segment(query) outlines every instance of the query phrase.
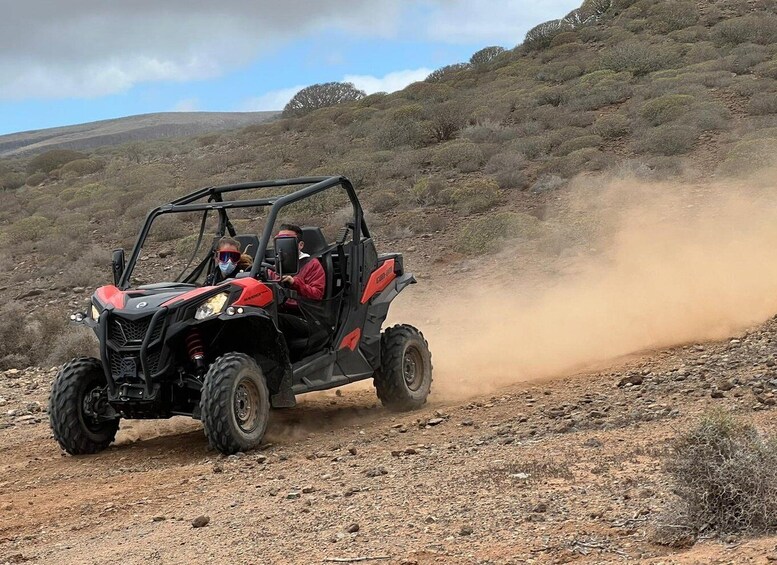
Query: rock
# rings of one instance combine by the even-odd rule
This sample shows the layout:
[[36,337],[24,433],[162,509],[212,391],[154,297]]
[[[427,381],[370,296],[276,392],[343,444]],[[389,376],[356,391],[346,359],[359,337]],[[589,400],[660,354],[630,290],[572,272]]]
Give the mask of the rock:
[[315,492],[315,488],[311,486],[306,486],[308,487],[303,487],[302,492],[304,494],[310,494],[314,492]]
[[460,536],[468,536],[472,534],[473,534],[474,530],[471,526],[467,525],[465,525],[460,528],[459,533]]
[[388,474],[387,470],[383,467],[375,467],[377,468],[372,468],[366,471],[366,476],[372,478]]
[[301,495],[300,494],[299,492],[293,491],[288,493],[287,492],[286,499],[290,500],[299,499]]
[[619,382],[617,386],[619,387],[623,387],[627,385],[636,386],[643,384],[643,376],[638,374],[634,374],[622,378]]
[[223,468],[221,465],[217,464],[215,464],[212,469],[214,474],[219,474],[224,472]]
[[342,391],[340,389],[336,389],[335,394],[338,397],[342,397],[343,395]]
[[260,464],[264,463],[267,461],[267,457],[264,455],[258,455],[257,457],[256,455],[255,461]]
[[545,503],[541,502],[535,505],[531,510],[532,512],[537,513],[545,513],[547,510],[547,506]]
[[431,426],[435,426],[441,424],[445,420],[442,418],[437,417],[439,418],[433,418],[427,421],[427,425]]
[[192,521],[192,528],[200,528],[204,527],[208,525],[210,521],[210,517],[206,515],[201,515],[197,517]]
[[473,420],[469,419],[466,419],[461,422],[461,426],[470,427],[468,426],[473,426],[474,424]]
[[724,391],[728,391],[734,388],[735,384],[732,381],[728,380],[721,380],[717,385],[718,390]]
[[712,390],[709,397],[717,399],[725,398],[725,393],[724,395],[723,391],[717,390]]
[[404,450],[404,454],[409,455],[414,455],[418,454],[418,451],[416,449],[412,448],[407,448]]
[[352,523],[347,527],[346,531],[349,533],[355,533],[359,532],[360,528],[359,524],[357,523]]
[[166,517],[164,516],[158,515],[160,516],[156,516],[152,517],[152,522],[160,522],[166,520]]
[[355,456],[358,452],[356,447],[352,446],[353,447],[349,447],[348,451],[351,455]]

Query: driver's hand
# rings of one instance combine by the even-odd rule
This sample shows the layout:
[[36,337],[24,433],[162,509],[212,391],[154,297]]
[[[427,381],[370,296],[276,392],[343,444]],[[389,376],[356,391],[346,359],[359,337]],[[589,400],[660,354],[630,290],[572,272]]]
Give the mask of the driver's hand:
[[284,275],[281,279],[281,283],[291,287],[294,283],[294,277],[289,275]]

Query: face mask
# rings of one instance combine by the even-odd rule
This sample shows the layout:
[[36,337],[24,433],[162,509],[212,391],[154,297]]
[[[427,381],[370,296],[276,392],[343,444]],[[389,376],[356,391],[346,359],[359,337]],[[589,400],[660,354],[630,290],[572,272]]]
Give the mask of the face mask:
[[223,275],[228,275],[232,273],[236,268],[236,264],[231,261],[224,262],[219,262],[218,264],[219,268]]

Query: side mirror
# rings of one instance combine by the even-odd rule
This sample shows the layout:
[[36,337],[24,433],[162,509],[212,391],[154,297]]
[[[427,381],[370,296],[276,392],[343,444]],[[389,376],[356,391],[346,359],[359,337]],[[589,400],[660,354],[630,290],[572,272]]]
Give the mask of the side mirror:
[[118,285],[122,275],[125,269],[125,254],[124,249],[120,248],[113,251],[112,258],[112,270],[114,285]]
[[276,237],[274,241],[276,264],[277,271],[279,276],[290,275],[294,275],[298,273],[299,269],[299,252],[297,239],[293,237]]

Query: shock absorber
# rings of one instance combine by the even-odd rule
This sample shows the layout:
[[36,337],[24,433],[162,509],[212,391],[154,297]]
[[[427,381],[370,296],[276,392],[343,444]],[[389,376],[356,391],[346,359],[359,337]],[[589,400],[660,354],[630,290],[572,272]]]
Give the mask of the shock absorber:
[[186,338],[185,342],[190,358],[196,365],[200,369],[204,369],[205,365],[204,359],[205,355],[205,351],[203,341],[200,332],[198,328],[192,328]]

